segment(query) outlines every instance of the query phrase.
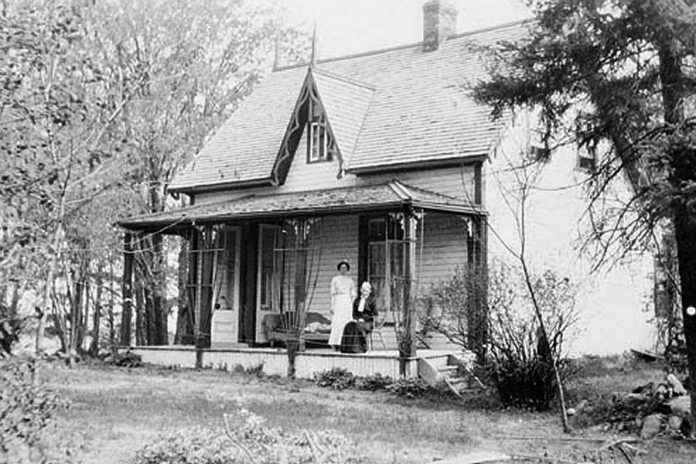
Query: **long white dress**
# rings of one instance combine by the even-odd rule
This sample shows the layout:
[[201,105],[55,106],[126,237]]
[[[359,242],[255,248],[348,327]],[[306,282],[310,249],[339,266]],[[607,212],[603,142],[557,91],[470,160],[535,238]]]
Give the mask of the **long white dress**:
[[351,277],[343,275],[339,275],[332,278],[331,285],[331,306],[333,314],[329,341],[329,345],[340,346],[345,325],[352,320],[352,304],[357,294],[356,285]]

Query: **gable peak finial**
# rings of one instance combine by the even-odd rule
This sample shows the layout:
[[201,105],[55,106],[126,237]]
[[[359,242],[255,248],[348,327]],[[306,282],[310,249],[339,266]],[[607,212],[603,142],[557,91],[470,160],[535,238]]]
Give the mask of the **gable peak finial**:
[[314,67],[316,63],[316,44],[317,40],[316,39],[317,23],[315,18],[313,21],[313,29],[311,47],[311,52],[310,67]]

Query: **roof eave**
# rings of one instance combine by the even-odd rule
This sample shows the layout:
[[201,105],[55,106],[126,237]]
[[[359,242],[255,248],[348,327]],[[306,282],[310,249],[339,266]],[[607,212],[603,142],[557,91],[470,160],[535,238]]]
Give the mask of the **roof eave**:
[[171,187],[167,188],[169,193],[182,193],[187,194],[208,193],[222,190],[233,189],[239,189],[257,187],[272,186],[272,181],[270,176],[265,178],[251,179],[224,182],[202,185]]
[[178,232],[178,227],[199,223],[224,222],[228,221],[274,219],[292,217],[319,215],[327,216],[332,215],[368,213],[391,210],[410,206],[427,210],[472,215],[488,215],[486,211],[473,207],[461,205],[446,205],[430,202],[409,199],[373,204],[320,207],[292,210],[283,210],[256,212],[250,212],[230,214],[217,214],[202,218],[182,216],[165,220],[137,221],[122,220],[116,223],[121,227],[132,231],[149,230],[156,228],[171,229],[172,234]]
[[414,161],[402,163],[396,163],[377,165],[364,166],[355,168],[349,167],[346,172],[357,176],[369,174],[379,174],[392,171],[401,171],[441,168],[476,164],[483,161],[489,156],[486,154],[479,154],[481,155],[462,156],[443,159],[427,160]]

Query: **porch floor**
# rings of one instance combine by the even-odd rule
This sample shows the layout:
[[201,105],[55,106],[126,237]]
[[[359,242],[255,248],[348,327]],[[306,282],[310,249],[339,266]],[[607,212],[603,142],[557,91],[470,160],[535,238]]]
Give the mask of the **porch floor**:
[[[201,357],[199,365],[210,369],[233,370],[239,366],[246,369],[255,368],[261,365],[264,374],[287,376],[287,351],[283,348],[251,347],[244,346],[219,348],[206,348],[197,353],[195,347],[188,345],[172,345],[168,346],[141,346],[131,348],[132,352],[141,356],[144,362],[159,365],[195,368],[197,356]],[[399,378],[400,359],[397,350],[374,350],[363,353],[341,353],[328,348],[311,348],[298,353],[296,360],[296,375],[300,378],[311,378],[317,373],[334,368],[344,368],[355,375],[362,376],[378,374]],[[448,356],[457,353],[453,351],[422,349],[417,351],[417,356],[407,359],[406,364],[406,374],[409,378],[418,376],[418,359],[424,359],[435,365],[446,365]]]

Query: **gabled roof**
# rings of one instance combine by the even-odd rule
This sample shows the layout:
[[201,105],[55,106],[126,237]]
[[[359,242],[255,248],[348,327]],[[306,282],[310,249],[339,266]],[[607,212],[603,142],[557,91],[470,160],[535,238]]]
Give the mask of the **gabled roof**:
[[429,210],[481,215],[483,211],[477,206],[453,197],[406,185],[398,181],[393,180],[383,184],[279,194],[250,195],[237,199],[192,206],[165,212],[126,219],[119,222],[122,227],[139,230],[150,228],[169,229],[174,230],[178,227],[198,223],[255,218],[273,218],[313,214],[342,214],[390,209],[408,205]]
[[[314,66],[314,80],[348,170],[358,174],[398,168],[423,162],[460,161],[470,157],[486,156],[497,141],[502,122],[490,120],[490,108],[476,104],[464,87],[483,78],[486,71],[480,47],[502,41],[513,41],[526,34],[525,24],[520,22],[457,36],[444,41],[436,51],[424,52],[421,43],[351,56],[320,61]],[[170,191],[184,191],[268,183],[307,72],[307,65],[275,70],[254,91],[218,130],[189,167],[173,180]]]

